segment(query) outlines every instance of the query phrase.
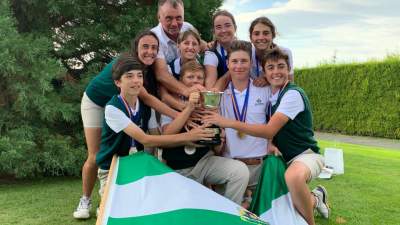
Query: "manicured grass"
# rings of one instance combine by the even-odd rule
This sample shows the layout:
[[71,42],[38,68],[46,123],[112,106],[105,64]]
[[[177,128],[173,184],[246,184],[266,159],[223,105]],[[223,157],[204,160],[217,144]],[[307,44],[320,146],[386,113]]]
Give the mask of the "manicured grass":
[[[400,152],[388,149],[323,141],[319,141],[321,148],[334,147],[344,149],[345,174],[334,177],[330,180],[317,180],[311,183],[311,187],[322,183],[328,190],[332,213],[331,217],[328,221],[317,216],[317,224],[339,224],[362,225],[373,224],[396,225],[400,224]],[[78,201],[81,190],[81,183],[79,178],[47,178],[38,180],[22,181],[10,181],[0,180],[0,224],[4,225],[13,224],[26,224],[30,225],[47,224],[51,225],[56,224],[95,224],[95,218],[84,221],[77,221],[71,217]],[[93,216],[98,202],[97,193],[94,193],[93,208]]]

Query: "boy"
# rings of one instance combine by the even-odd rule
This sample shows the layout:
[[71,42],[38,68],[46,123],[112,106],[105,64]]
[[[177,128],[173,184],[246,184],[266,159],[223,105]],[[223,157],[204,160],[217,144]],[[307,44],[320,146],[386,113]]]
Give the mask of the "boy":
[[103,126],[100,149],[96,156],[96,164],[99,166],[98,175],[100,182],[100,188],[99,193],[102,195],[107,180],[109,168],[114,154],[121,156],[127,155],[143,149],[143,145],[151,147],[186,144],[189,142],[199,140],[209,140],[213,133],[200,128],[191,130],[190,132],[174,135],[147,135],[141,128],[147,129],[147,125],[150,111],[143,103],[138,100],[138,95],[143,85],[143,78],[142,65],[134,58],[128,54],[123,54],[114,65],[112,77],[116,85],[120,90],[120,94],[112,97],[105,107],[105,122]]
[[[234,119],[251,124],[266,124],[267,105],[271,91],[269,87],[258,87],[254,86],[253,81],[250,77],[251,59],[251,43],[244,41],[233,41],[228,52],[228,69],[231,77],[231,81],[224,92],[221,108],[221,115],[227,118]],[[267,140],[263,138],[255,137],[241,133],[231,128],[226,128],[226,134],[227,150],[224,154],[225,157],[232,158],[244,162],[248,167],[250,174],[249,184],[248,185],[250,190],[254,190],[258,182],[262,166],[262,159],[267,153]],[[246,195],[245,202],[250,204],[249,197],[251,197]]]
[[[212,147],[208,146],[195,147],[183,145],[173,148],[164,148],[162,156],[168,166],[185,176],[195,180],[200,183],[213,184],[221,184],[222,190],[216,191],[240,205],[242,201],[242,198],[247,186],[249,175],[247,168],[242,162],[214,155],[214,151],[210,151]],[[185,108],[182,112],[180,117],[171,122],[171,119],[163,115],[161,121],[163,134],[176,134],[182,132],[184,125],[194,110],[199,98],[199,92],[190,95]],[[180,79],[182,83],[189,88],[195,85],[204,85],[204,68],[197,61],[191,61],[186,63],[182,66]],[[220,148],[223,146],[215,146],[215,148]]]
[[330,210],[327,203],[327,193],[324,187],[318,186],[310,194],[307,183],[312,179],[317,177],[324,165],[324,159],[319,153],[319,148],[313,136],[311,105],[304,91],[295,85],[289,82],[289,67],[288,56],[283,53],[278,49],[274,49],[264,55],[262,63],[266,78],[271,85],[272,91],[271,103],[272,103],[270,118],[267,124],[258,125],[252,124],[248,124],[224,118],[215,113],[213,113],[206,117],[206,122],[214,123],[222,127],[230,127],[247,134],[268,139],[273,138],[273,143],[278,147],[272,152],[276,155],[282,155],[288,166],[284,176],[295,207],[307,222],[309,224],[314,225],[313,208],[315,208],[323,217],[328,218]]

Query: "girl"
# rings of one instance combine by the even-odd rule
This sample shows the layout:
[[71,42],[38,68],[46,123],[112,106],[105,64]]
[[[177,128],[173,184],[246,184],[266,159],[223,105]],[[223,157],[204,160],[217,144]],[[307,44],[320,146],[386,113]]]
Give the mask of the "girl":
[[224,75],[228,71],[226,62],[227,60],[227,51],[235,37],[235,33],[237,28],[235,20],[232,14],[227,11],[223,10],[215,13],[212,18],[213,32],[215,39],[214,46],[210,51],[206,51],[204,60],[204,64],[206,69],[206,78],[205,85],[207,89],[213,88],[218,79]]
[[252,63],[251,76],[254,80],[254,84],[257,86],[264,86],[268,84],[264,76],[264,73],[261,64],[261,59],[267,50],[277,47],[286,54],[288,55],[289,59],[290,72],[289,75],[290,80],[293,81],[293,63],[292,54],[290,49],[280,46],[276,45],[273,41],[276,36],[276,29],[273,23],[266,17],[259,17],[252,21],[249,30],[250,39],[253,45],[252,52]]
[[[197,60],[196,56],[197,57],[200,50],[200,36],[197,31],[193,29],[190,29],[186,31],[179,34],[178,41],[178,46],[180,53],[180,57],[177,58],[170,63],[169,64],[169,72],[178,80],[180,80],[180,76],[181,66],[187,62],[194,60]],[[165,87],[161,86],[160,91],[161,98],[166,104],[179,111],[181,111],[185,108],[185,104],[170,93]],[[202,86],[204,85],[196,84],[190,86],[197,86],[200,90],[205,88]]]

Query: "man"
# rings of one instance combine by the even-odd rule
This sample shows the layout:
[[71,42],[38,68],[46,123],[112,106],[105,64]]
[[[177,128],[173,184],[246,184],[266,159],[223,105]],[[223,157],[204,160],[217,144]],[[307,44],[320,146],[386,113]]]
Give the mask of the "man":
[[[184,6],[182,0],[160,0],[158,3],[158,16],[159,24],[151,30],[158,36],[160,43],[160,50],[157,56],[157,59],[155,63],[155,74],[157,81],[167,88],[171,91],[187,97],[195,90],[201,90],[201,87],[196,85],[189,89],[179,82],[172,76],[168,72],[167,64],[179,56],[177,45],[177,40],[179,33],[194,27],[189,23],[184,21]],[[202,46],[205,46],[204,41],[202,41]]]

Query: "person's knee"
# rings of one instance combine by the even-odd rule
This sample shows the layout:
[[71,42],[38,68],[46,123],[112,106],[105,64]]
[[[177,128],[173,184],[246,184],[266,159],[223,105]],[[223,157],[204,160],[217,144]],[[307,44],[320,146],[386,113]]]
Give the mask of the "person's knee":
[[232,167],[234,169],[231,169],[232,175],[237,179],[235,180],[240,180],[247,184],[249,180],[250,174],[248,167],[242,162],[240,161],[235,160]]
[[96,162],[96,155],[94,154],[89,154],[87,159],[85,163],[85,166],[90,167],[97,167]]
[[306,168],[300,165],[295,165],[297,166],[289,167],[285,173],[285,180],[286,182],[289,187],[292,186],[292,187],[303,183],[306,183],[310,173]]

